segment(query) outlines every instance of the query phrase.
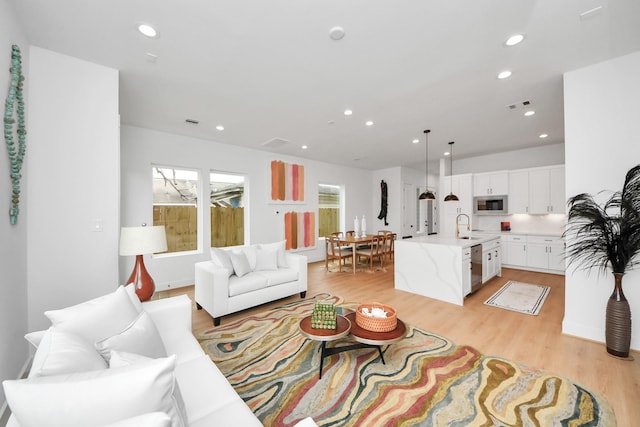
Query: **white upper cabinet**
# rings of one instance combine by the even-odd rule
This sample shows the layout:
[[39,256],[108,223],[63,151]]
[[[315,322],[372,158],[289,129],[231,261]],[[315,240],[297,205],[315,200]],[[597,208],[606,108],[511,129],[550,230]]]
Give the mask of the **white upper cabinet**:
[[443,178],[443,198],[451,192],[458,197],[459,201],[449,202],[441,202],[441,217],[439,233],[443,235],[455,236],[455,223],[457,215],[464,214],[471,216],[473,212],[472,183],[472,174],[462,174]]
[[497,171],[499,172],[482,173],[473,175],[473,196],[503,195],[507,195],[509,190],[509,177],[507,171]]
[[564,166],[556,166],[552,167],[529,170],[529,208],[528,213],[535,214],[558,213],[565,213],[565,179]]
[[526,170],[521,170],[517,171],[510,171],[509,176],[508,210],[509,214],[516,214],[527,213],[529,210],[529,172]]

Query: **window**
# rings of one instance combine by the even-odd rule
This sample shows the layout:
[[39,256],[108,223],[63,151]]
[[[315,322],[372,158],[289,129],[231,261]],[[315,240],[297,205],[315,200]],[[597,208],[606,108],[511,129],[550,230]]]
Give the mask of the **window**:
[[221,247],[239,245],[244,244],[245,238],[244,220],[245,210],[245,176],[223,173],[213,172],[210,173],[210,209],[211,231],[211,247]]
[[320,184],[318,186],[318,203],[319,211],[318,216],[319,232],[318,237],[324,237],[340,229],[340,217],[341,195],[342,191],[340,186],[336,185]]
[[169,167],[161,167],[157,166],[152,168],[153,180],[153,225],[164,225],[167,238],[168,253],[191,251],[197,250],[198,244],[197,214],[198,206],[198,187],[199,177],[197,171],[180,169]]

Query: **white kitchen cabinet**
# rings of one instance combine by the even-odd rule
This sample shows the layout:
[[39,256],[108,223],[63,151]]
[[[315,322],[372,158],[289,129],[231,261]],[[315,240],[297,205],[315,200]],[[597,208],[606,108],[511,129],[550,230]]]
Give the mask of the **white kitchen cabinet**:
[[472,272],[471,255],[471,248],[465,248],[462,252],[462,284],[463,296],[468,296],[471,292],[471,276]]
[[527,267],[527,235],[511,235],[507,237],[507,245],[506,249],[508,262],[506,261],[503,263],[511,266],[520,267]]
[[[456,219],[459,214],[467,214],[470,222],[473,211],[472,190],[472,174],[464,174],[462,175],[455,175],[451,177],[444,177],[442,194],[447,195],[452,191],[460,200],[456,202],[446,202],[442,201],[444,197],[441,200],[441,204],[440,234],[451,237],[455,236],[456,223]],[[466,218],[462,221],[465,223],[464,227],[466,227]]]
[[501,242],[499,238],[482,244],[483,257],[482,283],[486,282],[495,276],[501,276]]
[[508,181],[509,186],[508,199],[508,210],[509,214],[515,214],[528,213],[529,207],[529,170],[518,170],[516,171],[510,171]]
[[509,183],[508,185],[509,177],[507,171],[497,171],[499,172],[482,173],[473,175],[473,196],[502,195],[507,195],[509,190]]
[[529,171],[529,206],[528,213],[532,214],[565,213],[565,179],[564,166],[554,166],[552,167],[533,169]]
[[528,236],[527,249],[527,266],[533,268],[563,272],[565,271],[564,254],[564,242],[562,238],[542,236]]

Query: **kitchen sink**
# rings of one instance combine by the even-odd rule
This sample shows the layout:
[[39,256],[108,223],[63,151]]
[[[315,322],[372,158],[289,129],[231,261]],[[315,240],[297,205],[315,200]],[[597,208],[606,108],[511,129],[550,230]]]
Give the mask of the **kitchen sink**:
[[476,237],[465,236],[461,237],[457,237],[460,239],[471,240],[478,240],[482,238],[480,237]]

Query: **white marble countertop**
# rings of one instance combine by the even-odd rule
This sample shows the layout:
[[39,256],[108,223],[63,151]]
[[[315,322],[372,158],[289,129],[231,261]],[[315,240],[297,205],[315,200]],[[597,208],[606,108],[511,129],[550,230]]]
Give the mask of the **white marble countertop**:
[[472,234],[477,233],[484,235],[484,234],[505,235],[520,235],[543,236],[547,236],[558,237],[558,238],[562,237],[562,232],[535,232],[513,231],[487,230],[472,230]]
[[475,234],[472,232],[469,239],[450,237],[435,234],[431,235],[415,237],[411,239],[402,240],[403,242],[412,243],[422,243],[442,245],[453,246],[462,248],[466,248],[493,240],[500,237],[500,233],[498,232],[494,234]]

